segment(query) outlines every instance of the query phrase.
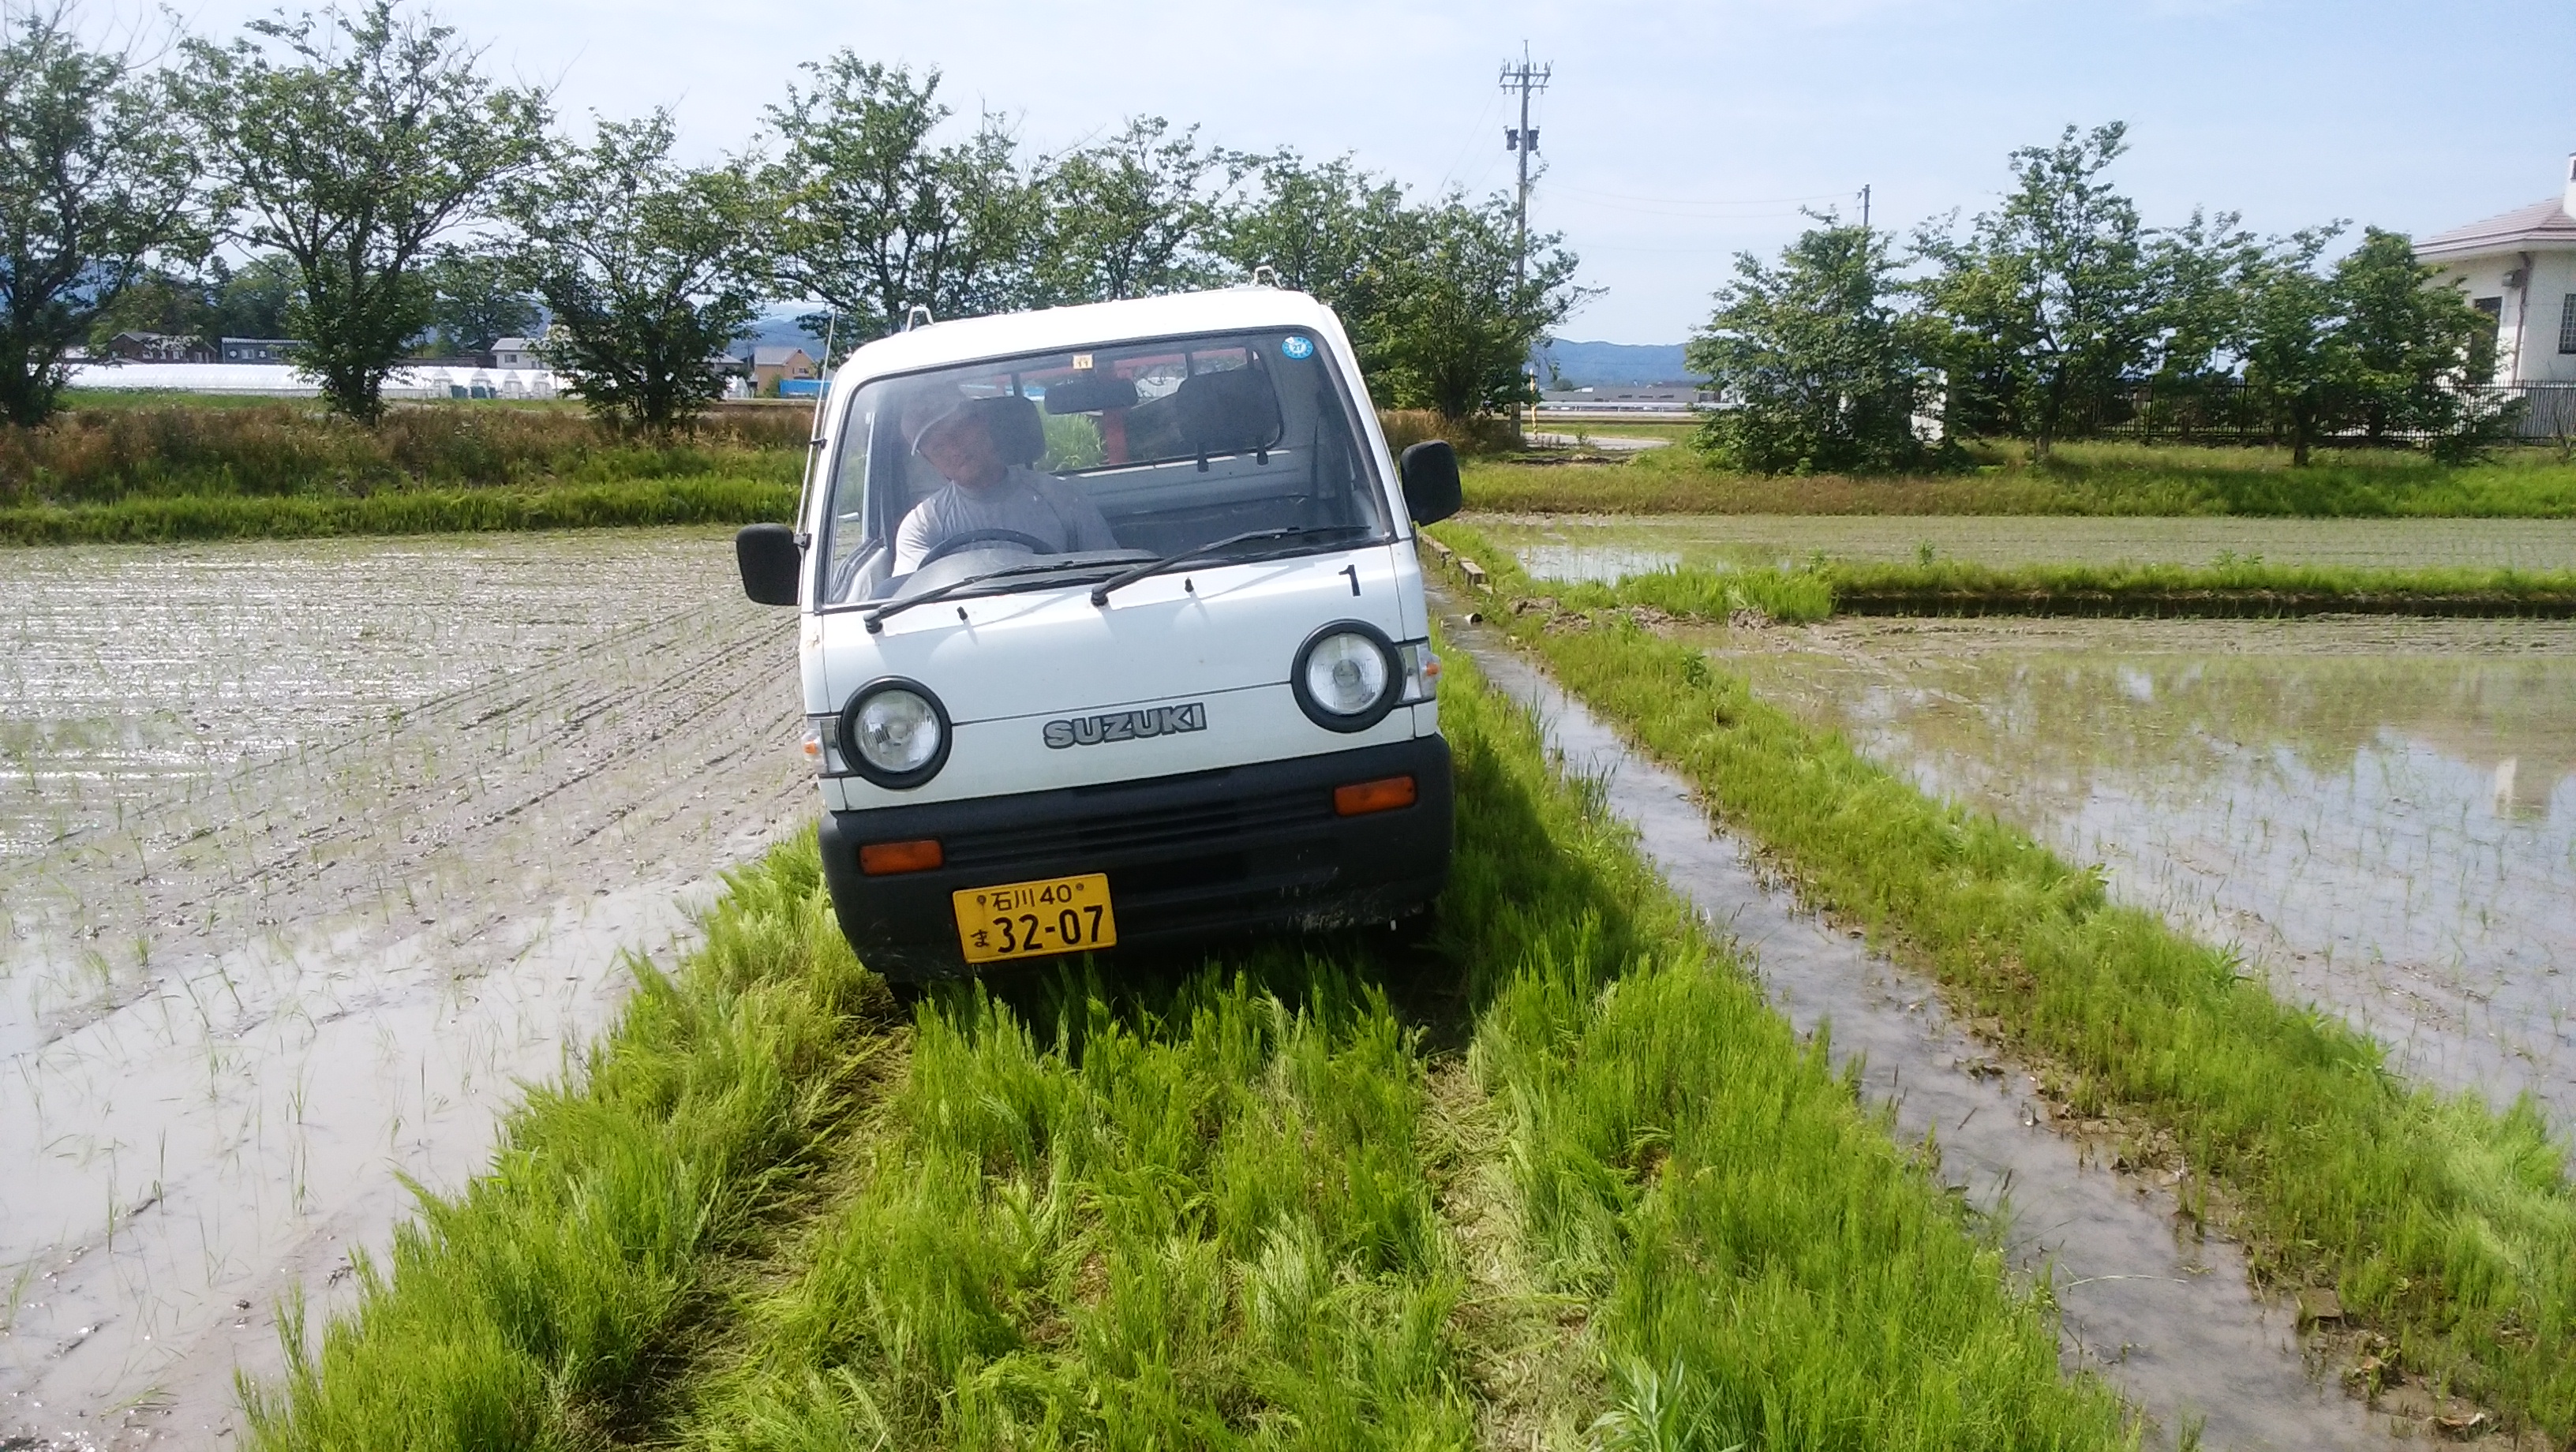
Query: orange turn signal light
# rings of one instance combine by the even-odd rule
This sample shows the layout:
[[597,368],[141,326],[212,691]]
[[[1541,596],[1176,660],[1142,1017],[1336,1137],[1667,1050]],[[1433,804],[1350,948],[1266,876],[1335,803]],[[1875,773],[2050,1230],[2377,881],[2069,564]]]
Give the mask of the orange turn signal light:
[[1410,774],[1346,785],[1334,789],[1334,804],[1337,815],[1346,817],[1398,809],[1412,806],[1417,798],[1416,779]]
[[859,851],[860,866],[864,875],[888,875],[936,869],[943,865],[944,857],[941,845],[935,838],[863,845]]

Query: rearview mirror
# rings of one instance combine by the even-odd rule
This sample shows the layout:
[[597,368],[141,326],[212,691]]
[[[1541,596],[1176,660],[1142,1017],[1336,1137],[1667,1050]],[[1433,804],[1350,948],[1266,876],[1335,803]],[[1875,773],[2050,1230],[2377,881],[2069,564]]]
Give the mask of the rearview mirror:
[[1402,455],[1399,471],[1408,512],[1415,525],[1428,525],[1457,513],[1463,501],[1459,463],[1453,446],[1445,440],[1431,440],[1410,445]]
[[796,606],[803,554],[793,530],[782,524],[766,523],[746,526],[736,536],[737,562],[746,594],[753,602],[767,605]]
[[1096,372],[1092,375],[1081,376],[1052,383],[1044,390],[1044,407],[1050,415],[1064,415],[1134,407],[1140,400],[1134,381],[1114,375]]

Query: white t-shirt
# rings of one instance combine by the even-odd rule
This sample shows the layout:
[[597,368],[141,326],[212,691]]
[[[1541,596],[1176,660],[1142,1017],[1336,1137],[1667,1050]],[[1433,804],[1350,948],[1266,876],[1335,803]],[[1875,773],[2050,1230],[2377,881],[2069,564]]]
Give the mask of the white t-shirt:
[[1076,487],[1050,475],[1041,475],[1023,466],[1011,466],[1003,482],[990,489],[972,491],[952,481],[914,507],[905,517],[897,531],[894,572],[903,575],[918,569],[925,554],[941,542],[980,530],[1009,530],[1048,542],[1056,552],[1114,549],[1118,544],[1100,512]]

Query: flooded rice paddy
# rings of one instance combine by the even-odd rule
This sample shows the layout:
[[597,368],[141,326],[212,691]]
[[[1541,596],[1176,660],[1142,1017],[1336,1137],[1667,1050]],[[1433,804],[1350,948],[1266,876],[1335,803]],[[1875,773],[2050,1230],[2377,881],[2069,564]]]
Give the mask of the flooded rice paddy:
[[0,551],[0,949],[0,1280],[0,1437],[71,1446],[161,1439],[208,1446],[231,1429],[233,1367],[275,1365],[274,1306],[299,1287],[320,1315],[346,1298],[350,1249],[380,1246],[410,1202],[398,1176],[454,1188],[489,1155],[497,1111],[607,1019],[630,977],[623,954],[670,946],[721,867],[757,851],[809,808],[795,737],[792,619],[742,601],[724,531],[675,531]]
[[1854,562],[1913,562],[1924,556],[1997,567],[2036,564],[2157,564],[2208,566],[2229,558],[2274,564],[2348,568],[2507,568],[2538,571],[2576,570],[2576,520],[2350,520],[2219,518],[1688,515],[1652,517],[1500,515],[1473,517],[1467,522],[1518,557],[1532,575],[1563,580],[1605,580],[1677,566],[1718,569],[1796,566],[1818,556]]
[[1710,650],[1749,672],[1758,694],[1796,709],[1925,788],[2016,822],[2072,861],[2103,864],[2115,894],[2240,951],[2286,997],[2329,1005],[2372,1032],[2406,1070],[2501,1101],[2528,1090],[2563,1132],[2576,1128],[2576,624],[2326,618],[2289,622],[2082,620],[1840,620],[1815,626],[1708,631]]
[[1890,1107],[1899,1137],[1935,1146],[1942,1178],[1998,1223],[2017,1270],[2047,1280],[2058,1312],[2062,1363],[2099,1373],[2158,1423],[2166,1444],[2222,1447],[2345,1449],[2399,1446],[2388,1418],[2373,1415],[2313,1366],[2290,1307],[2255,1297],[2241,1249],[2224,1239],[2185,1232],[2175,1180],[2112,1169],[2080,1139],[2061,1132],[2050,1105],[2027,1077],[2005,1072],[1945,1010],[1933,985],[1800,908],[1791,890],[1754,866],[1758,854],[1711,827],[1704,807],[1682,777],[1631,752],[1615,732],[1485,629],[1450,614],[1450,634],[1499,688],[1536,712],[1565,771],[1602,782],[1604,807],[1637,831],[1640,850],[1714,931],[1731,939],[1776,1008],[1809,1035],[1830,1024],[1830,1051],[1872,1099]]

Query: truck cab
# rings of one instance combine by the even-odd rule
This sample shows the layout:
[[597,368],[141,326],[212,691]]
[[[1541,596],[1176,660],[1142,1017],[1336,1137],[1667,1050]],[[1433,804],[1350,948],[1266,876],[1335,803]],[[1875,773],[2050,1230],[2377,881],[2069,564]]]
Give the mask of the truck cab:
[[796,523],[748,527],[736,543],[750,597],[797,608],[807,748],[818,766],[823,867],[841,927],[866,964],[898,982],[960,976],[994,964],[1257,932],[1391,923],[1423,911],[1446,882],[1453,798],[1414,529],[1459,507],[1458,464],[1446,443],[1417,445],[1395,466],[1338,318],[1307,295],[1256,286],[920,325],[858,349],[831,377]]

